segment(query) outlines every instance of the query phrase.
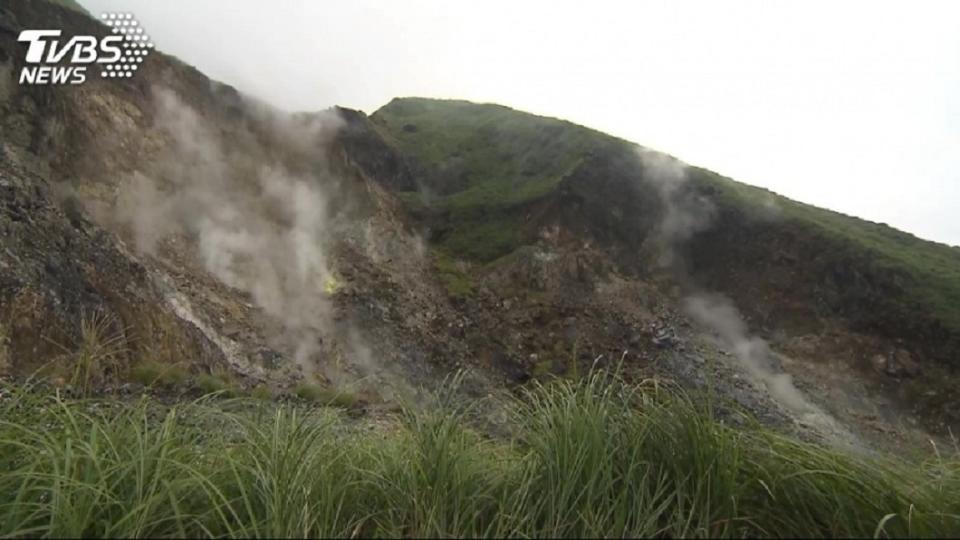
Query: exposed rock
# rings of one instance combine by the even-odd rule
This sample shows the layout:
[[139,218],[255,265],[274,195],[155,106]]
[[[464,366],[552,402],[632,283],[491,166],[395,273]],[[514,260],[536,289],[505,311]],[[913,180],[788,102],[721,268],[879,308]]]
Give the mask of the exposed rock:
[[677,346],[680,342],[673,327],[667,326],[656,329],[653,339],[652,337],[652,343],[658,347],[663,348],[672,348]]
[[914,378],[922,373],[921,365],[915,362],[909,352],[903,349],[896,349],[885,355],[881,354],[874,355],[871,359],[871,363],[875,371],[896,378]]
[[222,365],[224,358],[217,348],[192,324],[179,318],[163,301],[163,294],[154,284],[146,268],[107,232],[86,220],[72,222],[55,203],[47,182],[6,160],[0,160],[0,177],[5,185],[0,195],[0,304],[6,307],[0,351],[8,357],[5,368],[20,373],[28,372],[78,346],[81,340],[81,323],[95,316],[110,316],[116,322],[103,331],[123,333],[123,350],[128,362],[147,354],[159,360],[188,357],[200,364]]
[[[433,170],[398,148],[399,136],[419,136],[432,130],[406,122],[393,134],[374,116],[339,108],[333,111],[338,127],[320,137],[291,137],[279,127],[317,121],[318,114],[286,115],[257,104],[160,52],[151,55],[133,80],[94,81],[77,88],[6,87],[0,98],[0,306],[0,374],[28,371],[76,347],[83,314],[101,310],[114,316],[127,336],[127,359],[188,360],[196,372],[224,368],[253,380],[289,386],[308,374],[332,384],[364,382],[366,391],[386,399],[417,393],[417,387],[438,384],[455,368],[476,370],[469,392],[481,395],[505,384],[526,382],[537,368],[559,374],[622,367],[627,377],[673,380],[695,388],[711,384],[720,399],[735,402],[773,424],[786,416],[762,390],[752,387],[733,357],[697,335],[685,318],[671,311],[683,291],[682,280],[657,271],[656,226],[665,211],[631,144],[603,138],[567,165],[551,190],[523,202],[476,210],[477,221],[502,211],[510,219],[494,233],[517,240],[491,260],[454,263],[465,294],[452,295],[437,274],[437,252],[427,243],[450,235],[451,208],[428,215],[408,197],[424,189],[443,195],[467,186],[471,178],[460,149]],[[154,250],[141,249],[129,224],[116,219],[117,193],[138,173],[163,177],[171,164],[184,165],[158,112],[155,89],[166,89],[211,137],[211,147],[245,165],[230,170],[225,202],[237,191],[261,189],[250,170],[279,168],[330,196],[331,239],[324,238],[323,260],[330,268],[330,280],[298,289],[297,293],[323,295],[323,308],[291,328],[282,309],[266,309],[257,287],[244,287],[211,271],[191,230],[160,235]],[[820,355],[850,363],[864,351],[880,351],[899,330],[883,299],[902,290],[902,277],[860,268],[860,260],[820,260],[824,245],[805,231],[728,208],[718,215],[717,227],[693,239],[689,279],[731,293],[754,330],[782,329],[785,343],[808,360]],[[0,58],[20,58],[16,34],[21,27],[39,27],[52,14],[83,33],[104,33],[103,24],[43,2],[20,2],[14,20],[3,19],[12,11],[0,8]],[[927,357],[918,343],[946,357],[953,349],[936,331],[870,361],[877,372],[898,379],[920,376]],[[717,194],[706,173],[691,169],[691,190],[704,197]],[[857,342],[847,323],[868,329],[876,322],[884,329],[868,347]],[[261,228],[284,227],[296,219],[272,207]],[[522,177],[534,177],[551,163],[522,163]],[[191,184],[209,181],[208,175],[185,167]],[[570,127],[556,121],[543,133],[558,133]],[[839,339],[822,331],[838,323]],[[155,210],[144,203],[135,211]]]

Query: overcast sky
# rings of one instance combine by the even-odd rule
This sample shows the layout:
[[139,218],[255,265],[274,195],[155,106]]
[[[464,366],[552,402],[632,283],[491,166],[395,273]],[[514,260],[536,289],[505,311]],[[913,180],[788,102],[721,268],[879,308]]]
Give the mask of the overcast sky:
[[372,112],[396,96],[427,96],[492,102],[577,122],[677,156],[683,160],[799,200],[901,228],[925,238],[960,245],[960,2],[835,2],[791,1],[721,2],[477,1],[410,1],[80,0],[95,16],[106,10],[132,12],[159,48],[242,90],[289,110],[318,110],[335,104]]

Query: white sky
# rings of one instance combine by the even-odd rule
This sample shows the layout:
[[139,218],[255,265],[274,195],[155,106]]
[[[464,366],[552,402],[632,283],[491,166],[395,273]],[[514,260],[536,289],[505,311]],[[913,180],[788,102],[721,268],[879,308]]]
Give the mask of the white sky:
[[605,2],[591,1],[412,1],[80,0],[95,15],[107,10],[132,12],[159,48],[244,91],[290,110],[318,110],[335,104],[372,112],[395,96],[447,97],[499,103],[530,112],[568,119],[674,155],[686,161],[802,201],[894,226],[930,239],[960,245],[960,2],[710,1]]

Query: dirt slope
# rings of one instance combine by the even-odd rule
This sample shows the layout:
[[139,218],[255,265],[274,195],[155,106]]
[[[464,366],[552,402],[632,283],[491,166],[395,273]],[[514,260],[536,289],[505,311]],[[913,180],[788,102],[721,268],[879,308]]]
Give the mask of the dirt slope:
[[[69,375],[82,344],[82,321],[91,313],[106,313],[124,346],[108,378],[119,382],[139,362],[185,363],[195,373],[229,370],[240,382],[289,389],[303,380],[352,391],[371,404],[417,397],[417,387],[437,384],[456,369],[469,368],[464,390],[475,397],[528,381],[618,366],[630,377],[711,389],[731,422],[742,421],[735,410],[745,408],[765,422],[844,445],[911,446],[925,436],[913,423],[941,430],[957,422],[949,411],[950,389],[930,395],[930,380],[953,380],[954,330],[921,303],[897,315],[914,276],[874,266],[870,257],[841,242],[822,258],[808,222],[781,218],[782,200],[772,206],[731,204],[726,181],[591,130],[498,107],[399,99],[372,116],[344,109],[290,115],[255,101],[156,51],[132,80],[93,80],[78,87],[20,87],[15,78],[25,51],[15,40],[19,29],[55,25],[76,33],[104,33],[107,29],[84,14],[46,2],[13,1],[0,6],[0,330],[3,373],[23,375],[45,365]],[[897,326],[918,312],[930,312],[933,319]],[[889,294],[894,302],[870,302]]]

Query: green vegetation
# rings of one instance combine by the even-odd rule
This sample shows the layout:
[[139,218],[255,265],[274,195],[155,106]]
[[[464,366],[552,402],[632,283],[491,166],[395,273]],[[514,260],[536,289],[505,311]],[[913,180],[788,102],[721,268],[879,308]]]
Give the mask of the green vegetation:
[[542,379],[548,377],[554,372],[554,363],[551,359],[547,358],[538,361],[532,366],[531,373],[535,378]]
[[905,313],[920,311],[932,313],[948,327],[960,331],[960,249],[921,239],[883,224],[874,223],[794,201],[763,189],[739,183],[706,170],[694,168],[691,174],[693,181],[718,188],[717,201],[752,215],[774,206],[778,219],[785,219],[810,232],[811,237],[821,237],[833,244],[833,256],[858,260],[864,270],[877,269],[905,276],[904,284],[907,288]]
[[439,251],[435,255],[434,262],[434,266],[449,295],[454,298],[462,298],[470,296],[474,293],[472,282],[468,276],[457,266],[457,262],[445,252]]
[[183,366],[179,365],[148,361],[134,366],[131,371],[131,380],[148,387],[156,386],[169,388],[175,386],[184,384],[189,377],[189,373]]
[[[452,256],[483,262],[495,260],[534,240],[537,223],[528,223],[530,204],[550,193],[590,155],[623,155],[605,151],[626,146],[628,142],[564,121],[536,116],[498,105],[418,98],[404,98],[391,101],[372,116],[405,154],[413,158],[423,190],[399,194],[414,212],[426,216],[437,233],[435,241]],[[960,248],[925,241],[882,224],[873,223],[786,199],[764,190],[730,180],[705,169],[692,167],[688,173],[694,184],[713,186],[713,201],[722,208],[735,208],[752,215],[766,215],[788,220],[801,235],[824,246],[825,255],[845,264],[854,261],[855,265],[902,285],[905,293],[887,303],[897,319],[916,320],[932,316],[953,332],[960,333]]]
[[327,406],[348,409],[357,405],[358,399],[354,393],[343,389],[337,389],[309,383],[300,383],[294,390],[294,394],[302,400]]
[[80,323],[80,340],[79,347],[72,359],[72,370],[69,377],[69,383],[75,390],[83,395],[89,395],[96,388],[108,380],[115,380],[124,369],[124,333],[117,329],[119,325],[116,319],[101,312],[82,315]]
[[195,378],[195,385],[202,393],[206,394],[219,393],[225,397],[234,397],[240,394],[241,390],[237,384],[229,374],[225,372],[218,371],[210,374],[201,374]]
[[249,394],[251,398],[268,401],[273,399],[274,397],[273,391],[269,387],[265,385],[259,385],[250,390]]
[[476,261],[487,262],[509,254],[522,244],[521,225],[520,219],[516,216],[505,213],[489,214],[485,219],[475,218],[467,219],[456,225],[445,235],[442,246],[451,252]]
[[565,121],[526,114],[499,105],[477,104],[464,101],[408,98],[394,100],[374,114],[374,120],[387,128],[404,152],[412,156],[426,168],[428,186],[439,198],[434,204],[445,207],[463,209],[484,207],[494,208],[519,204],[547,193],[575,166],[592,146],[598,133]]
[[613,138],[565,121],[522,113],[503,106],[462,101],[406,98],[393,100],[374,114],[373,120],[387,129],[402,151],[416,160],[421,180],[427,189],[422,193],[402,193],[403,200],[421,211],[425,210],[441,217],[448,231],[440,241],[441,245],[460,256],[486,262],[508,253],[523,243],[519,230],[519,212],[523,206],[548,194],[581,163],[585,156],[600,145],[624,144]]
[[329,409],[313,409],[252,400],[199,401],[170,408],[149,401],[127,404],[87,400],[69,401],[23,389],[5,388],[0,413],[0,535],[7,537],[95,537],[560,536],[568,537],[917,536],[953,536],[960,533],[960,459],[940,457],[922,465],[848,454],[793,440],[753,425],[737,431],[711,418],[706,409],[681,393],[626,385],[607,375],[595,373],[581,381],[563,379],[532,387],[511,404],[514,439],[492,439],[469,427],[475,411],[458,406],[453,393],[422,409],[406,409],[392,426],[371,430]]

